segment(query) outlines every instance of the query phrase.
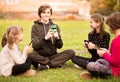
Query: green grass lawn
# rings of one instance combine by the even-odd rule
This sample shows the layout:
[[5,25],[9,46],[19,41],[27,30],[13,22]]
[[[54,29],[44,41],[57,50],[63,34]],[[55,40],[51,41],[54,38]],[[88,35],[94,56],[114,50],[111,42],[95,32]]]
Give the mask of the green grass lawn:
[[[12,76],[8,77],[4,77],[0,76],[0,82],[120,82],[120,78],[115,78],[111,77],[108,79],[104,79],[96,78],[89,80],[84,80],[80,78],[80,73],[84,71],[85,70],[76,69],[72,63],[73,62],[69,61],[67,63],[67,67],[64,69],[59,68],[57,69],[53,69],[42,71],[37,71],[37,75],[32,77],[28,77],[16,76],[17,77]],[[86,50],[85,49],[83,46],[83,40],[86,39],[87,39],[87,35],[90,30],[89,25],[89,21],[55,21],[55,23],[57,23],[61,29],[61,33],[64,43],[64,44],[63,48],[58,51],[61,51],[67,49]],[[2,35],[6,30],[8,26],[15,25],[19,25],[23,27],[24,31],[24,39],[20,44],[20,49],[23,49],[24,46],[29,44],[30,40],[30,34],[32,24],[33,26],[33,21],[23,20],[0,20],[0,41],[2,36]],[[85,57],[90,57],[89,54],[84,53],[82,54],[77,54],[75,55],[87,56]],[[1,50],[1,46],[0,48]]]

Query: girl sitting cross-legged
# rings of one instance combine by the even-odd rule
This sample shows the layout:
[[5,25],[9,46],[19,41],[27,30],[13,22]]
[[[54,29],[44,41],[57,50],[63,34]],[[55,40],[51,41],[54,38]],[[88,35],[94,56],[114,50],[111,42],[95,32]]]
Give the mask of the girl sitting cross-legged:
[[35,71],[30,69],[31,63],[31,62],[27,57],[29,49],[30,50],[29,46],[26,46],[23,51],[23,52],[22,54],[18,47],[19,43],[23,38],[23,29],[21,27],[17,26],[10,26],[7,30],[6,34],[5,32],[2,39],[2,47],[3,47],[0,53],[0,75],[4,76],[8,76],[12,75],[16,76],[17,75],[29,76],[33,76],[35,75]]
[[79,66],[80,67],[84,68],[85,69],[86,69],[87,63],[91,62],[92,61],[96,61],[98,59],[103,58],[99,56],[97,52],[97,48],[101,47],[104,48],[108,49],[109,47],[110,35],[109,33],[105,31],[104,20],[103,16],[99,13],[95,13],[97,14],[92,15],[90,21],[90,26],[92,30],[88,35],[88,41],[85,40],[85,44],[84,44],[85,46],[88,50],[91,55],[91,58],[87,58],[79,56],[74,56],[72,59],[73,63]]
[[[106,21],[106,23],[109,27],[110,32],[115,35],[115,36],[112,41],[111,46],[109,52],[107,49],[103,48],[98,49],[97,52],[99,55],[99,56],[105,58],[103,59],[99,59],[95,62],[91,62],[87,63],[87,67],[86,68],[91,74],[92,75],[101,77],[102,76],[106,76],[111,75],[115,77],[116,77],[120,76],[120,12],[114,12],[116,13],[112,13],[108,18]],[[81,76],[85,76],[87,75],[88,77],[88,74],[84,74]]]

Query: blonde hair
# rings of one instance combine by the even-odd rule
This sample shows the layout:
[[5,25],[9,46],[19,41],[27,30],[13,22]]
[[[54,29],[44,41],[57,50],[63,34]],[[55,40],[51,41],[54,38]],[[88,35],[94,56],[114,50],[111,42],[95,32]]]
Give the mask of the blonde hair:
[[9,28],[8,26],[7,32],[3,34],[2,40],[1,44],[3,48],[7,43],[8,45],[8,46],[11,50],[12,48],[12,47],[16,39],[16,35],[17,35],[22,31],[23,33],[23,29],[19,26],[10,26]]

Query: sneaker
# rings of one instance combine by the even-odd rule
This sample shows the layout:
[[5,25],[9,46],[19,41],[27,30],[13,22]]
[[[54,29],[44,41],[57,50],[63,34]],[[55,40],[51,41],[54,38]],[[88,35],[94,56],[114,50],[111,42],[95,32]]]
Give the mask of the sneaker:
[[84,69],[76,64],[74,64],[75,68],[82,70]]
[[49,69],[49,66],[48,65],[38,64],[38,70],[45,70]]
[[28,70],[24,73],[20,75],[22,76],[26,76],[24,77],[31,76],[35,76],[36,74],[35,70],[29,69],[31,70]]
[[93,78],[91,74],[88,72],[82,72],[80,75],[81,78],[84,79],[92,79]]

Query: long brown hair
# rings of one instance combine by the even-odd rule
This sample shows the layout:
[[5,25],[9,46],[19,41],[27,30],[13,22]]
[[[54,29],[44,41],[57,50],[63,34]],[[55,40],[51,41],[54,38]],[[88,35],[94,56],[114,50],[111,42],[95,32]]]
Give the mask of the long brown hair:
[[1,44],[3,48],[7,43],[8,45],[8,46],[11,50],[12,48],[12,47],[16,39],[16,35],[17,35],[22,31],[24,30],[19,26],[10,26],[7,30],[7,32],[3,34],[2,39],[2,40]]
[[110,28],[113,32],[114,31],[118,29],[120,29],[120,12],[115,12],[113,13],[109,16],[108,17],[106,21],[106,23]]
[[[100,39],[104,39],[103,38],[105,32],[104,19],[104,17],[99,13],[97,13],[91,16],[91,20],[92,18],[94,22],[99,23],[100,23]],[[96,30],[95,30],[91,32],[92,34],[96,32]]]

